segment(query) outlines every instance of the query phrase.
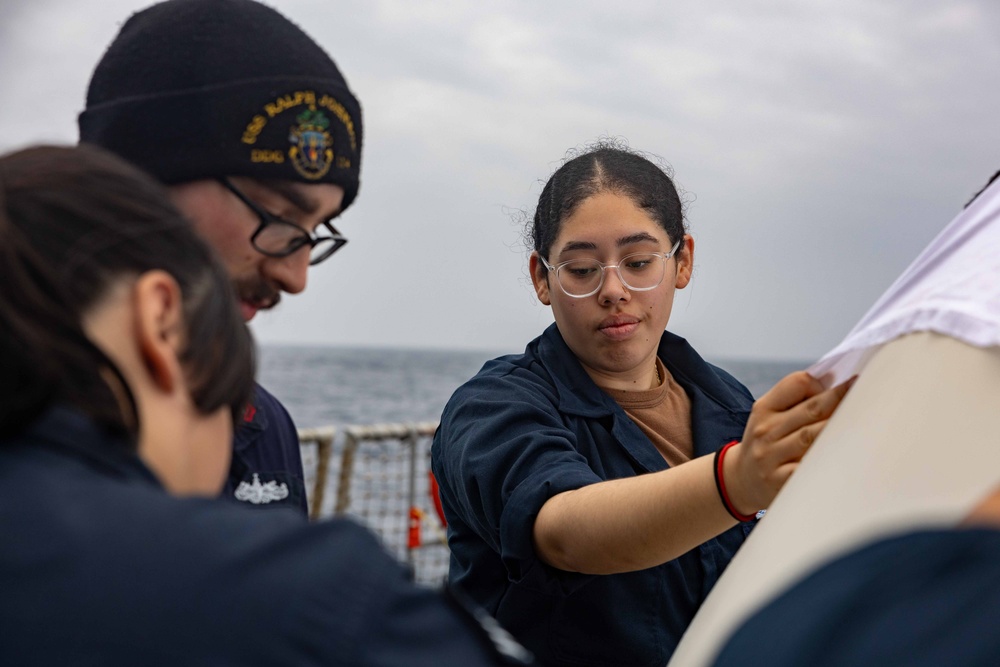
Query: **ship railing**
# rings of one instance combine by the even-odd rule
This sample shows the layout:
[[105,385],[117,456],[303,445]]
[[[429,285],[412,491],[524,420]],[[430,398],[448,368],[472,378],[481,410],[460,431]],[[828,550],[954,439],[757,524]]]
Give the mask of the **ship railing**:
[[318,520],[334,516],[348,516],[363,523],[378,535],[387,550],[410,568],[417,583],[440,586],[447,574],[449,554],[445,533],[445,523],[437,499],[436,486],[430,471],[430,445],[437,425],[436,421],[358,426],[299,429],[311,519]]

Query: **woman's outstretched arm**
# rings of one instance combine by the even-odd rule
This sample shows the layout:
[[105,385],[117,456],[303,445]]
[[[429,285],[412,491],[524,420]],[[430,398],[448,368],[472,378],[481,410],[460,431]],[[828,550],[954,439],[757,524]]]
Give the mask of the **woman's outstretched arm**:
[[[646,569],[673,559],[733,526],[736,522],[723,505],[716,487],[712,456],[705,456],[661,472],[593,484],[553,496],[542,507],[534,524],[533,535],[538,556],[549,565],[564,570],[592,574],[609,574]],[[825,391],[819,381],[800,371],[783,378],[754,405],[741,442],[726,453],[723,474],[731,501],[737,512],[751,514],[768,505],[797,466],[850,387],[850,382]]]

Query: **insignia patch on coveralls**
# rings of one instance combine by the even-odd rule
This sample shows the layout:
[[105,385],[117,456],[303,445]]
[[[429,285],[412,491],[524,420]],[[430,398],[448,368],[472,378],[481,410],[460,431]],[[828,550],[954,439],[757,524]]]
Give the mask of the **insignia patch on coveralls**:
[[257,505],[269,503],[282,500],[288,497],[289,493],[287,485],[273,480],[261,484],[258,473],[253,473],[253,483],[241,482],[234,492],[234,496],[241,501]]

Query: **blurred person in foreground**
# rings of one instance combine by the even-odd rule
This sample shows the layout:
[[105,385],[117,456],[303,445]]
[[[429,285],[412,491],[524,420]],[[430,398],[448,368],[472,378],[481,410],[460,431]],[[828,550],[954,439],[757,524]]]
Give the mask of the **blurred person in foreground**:
[[751,617],[731,638],[714,664],[718,667],[833,667],[843,665],[885,665],[973,667],[991,667],[1000,663],[1000,635],[997,631],[997,620],[1000,616],[1000,491],[984,501],[959,529],[942,528],[913,531],[882,538],[818,568]]
[[[218,254],[235,287],[237,304],[245,322],[279,303],[282,293],[297,294],[306,289],[308,268],[328,259],[348,242],[331,223],[353,203],[358,192],[362,141],[361,107],[335,63],[308,35],[278,12],[253,0],[168,0],[131,15],[92,72],[84,111],[79,116],[80,142],[101,145],[141,167],[168,185],[173,201]],[[235,429],[233,460],[222,495],[252,507],[267,508],[288,506],[307,512],[302,462],[295,425],[279,401],[258,384]]]
[[98,147],[33,148],[0,157],[0,489],[0,591],[0,657],[11,665],[452,665],[521,664],[531,658],[487,617],[470,615],[458,601],[415,586],[367,530],[343,518],[314,524],[291,512],[254,513],[215,499],[229,468],[232,428],[253,389],[253,345],[239,314],[224,271],[158,182]]

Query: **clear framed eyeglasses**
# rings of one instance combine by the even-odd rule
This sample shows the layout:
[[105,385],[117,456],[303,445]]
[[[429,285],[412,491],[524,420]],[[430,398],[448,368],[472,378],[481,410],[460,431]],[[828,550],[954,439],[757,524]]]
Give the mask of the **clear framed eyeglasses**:
[[347,243],[347,239],[337,231],[329,221],[322,222],[320,226],[326,228],[328,235],[312,234],[297,224],[283,219],[267,211],[236,187],[226,178],[219,178],[218,181],[258,216],[260,223],[251,236],[251,243],[257,251],[267,256],[279,258],[289,256],[305,246],[310,246],[310,265],[316,265],[328,258]]
[[574,259],[552,266],[543,258],[539,257],[546,268],[554,272],[561,289],[569,296],[575,298],[584,298],[595,294],[603,287],[606,269],[614,269],[625,287],[633,291],[649,291],[660,285],[665,275],[667,260],[673,257],[680,245],[678,240],[667,253],[656,252],[634,253],[623,257],[618,263],[605,265],[595,259]]

